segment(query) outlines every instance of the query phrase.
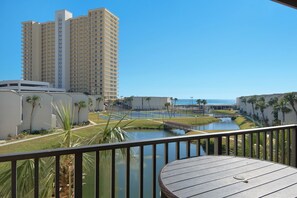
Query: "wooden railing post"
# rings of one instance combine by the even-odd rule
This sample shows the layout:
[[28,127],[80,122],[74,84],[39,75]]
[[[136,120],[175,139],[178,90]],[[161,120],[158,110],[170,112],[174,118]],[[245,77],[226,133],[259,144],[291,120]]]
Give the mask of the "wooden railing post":
[[215,138],[214,139],[214,155],[222,155],[222,138],[223,137],[219,136]]
[[297,131],[297,127],[296,127],[292,129],[292,166],[297,167],[297,137],[296,133]]

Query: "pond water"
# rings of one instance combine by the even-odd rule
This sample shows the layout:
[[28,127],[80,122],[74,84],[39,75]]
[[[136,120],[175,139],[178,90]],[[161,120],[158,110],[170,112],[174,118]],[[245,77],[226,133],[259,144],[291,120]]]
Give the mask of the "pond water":
[[[184,135],[184,131],[180,130],[167,131],[161,130],[136,130],[134,131],[129,131],[128,134],[130,140],[138,140],[160,138],[171,137],[173,136]],[[130,161],[131,162],[130,169],[130,197],[139,197],[139,166],[139,147],[132,149]],[[117,151],[116,160],[116,197],[120,198],[125,197],[126,177],[125,173],[126,169],[125,156],[121,157],[120,151]],[[144,197],[152,197],[152,150],[152,146],[144,146]],[[111,182],[110,179],[111,164],[109,159],[105,159],[104,164],[100,169],[100,197],[110,197],[109,191]],[[197,127],[200,130],[235,130],[239,127],[230,119],[224,119],[220,122]],[[83,190],[84,197],[94,197],[94,170],[89,170],[85,179],[85,183]],[[164,145],[157,145],[156,155],[157,157],[156,164],[157,174],[156,176],[157,192],[160,192],[158,181],[158,175],[164,164]],[[175,152],[176,143],[169,143],[169,162],[175,160],[176,153]],[[186,143],[181,142],[180,147],[180,158],[186,158]],[[191,156],[196,156],[196,144],[191,144]],[[201,155],[205,155],[203,149],[201,148]],[[159,197],[159,193],[156,193],[156,197]]]
[[221,121],[219,122],[209,123],[211,124],[197,126],[193,127],[193,129],[202,130],[238,130],[240,129],[238,125],[230,118],[220,118]]

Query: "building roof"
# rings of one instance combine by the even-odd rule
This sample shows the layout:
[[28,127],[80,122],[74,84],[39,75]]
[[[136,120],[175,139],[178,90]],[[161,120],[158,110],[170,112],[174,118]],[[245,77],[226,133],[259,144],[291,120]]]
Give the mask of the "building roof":
[[295,0],[271,0],[273,1],[287,6],[297,9],[297,1]]
[[24,80],[9,80],[5,81],[0,81],[0,89],[10,90],[14,90],[18,92],[25,91],[36,91],[53,92],[66,92],[66,90],[65,89],[55,88],[51,87],[49,83],[47,82],[34,81]]

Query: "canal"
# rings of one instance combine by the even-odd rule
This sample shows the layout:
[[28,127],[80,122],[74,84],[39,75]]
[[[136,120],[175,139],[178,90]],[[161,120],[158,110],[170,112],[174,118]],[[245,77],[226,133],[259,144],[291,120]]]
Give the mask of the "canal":
[[[170,137],[181,135],[184,135],[184,131],[180,130],[167,131],[163,130],[134,130],[128,132],[129,140],[139,140]],[[130,197],[139,197],[139,166],[139,148],[133,148],[131,153],[130,178]],[[152,146],[144,146],[144,197],[152,197]],[[126,178],[125,173],[126,165],[125,160],[125,156],[122,156],[121,152],[117,150],[116,177],[116,197],[123,198],[125,197],[125,185],[126,187],[125,178]],[[109,180],[111,168],[110,160],[107,156],[100,167],[100,197],[110,197],[110,185],[111,181]],[[240,128],[229,118],[222,118],[220,122],[218,122],[200,126],[196,126],[195,129],[202,130],[236,130]],[[85,184],[83,190],[84,197],[94,197],[94,170],[88,170],[85,179]],[[164,145],[157,145],[157,167],[157,175],[164,165]],[[169,146],[169,161],[175,160],[175,143],[171,143]],[[186,143],[180,143],[180,157],[182,158],[186,157]],[[196,155],[196,148],[194,143],[190,148],[192,157]],[[201,155],[205,155],[203,149],[201,148]],[[157,185],[157,192],[159,191],[159,186]],[[156,195],[156,197],[160,197],[158,193]],[[158,184],[158,181],[155,182]]]

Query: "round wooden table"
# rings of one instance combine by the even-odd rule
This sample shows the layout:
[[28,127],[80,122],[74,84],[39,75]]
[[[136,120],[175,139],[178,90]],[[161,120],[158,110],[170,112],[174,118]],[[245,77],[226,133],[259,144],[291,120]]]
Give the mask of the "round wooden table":
[[174,161],[164,166],[159,175],[159,181],[162,197],[197,197],[201,198],[224,197],[249,197],[253,198],[258,197],[273,197],[282,198],[297,197],[297,169],[292,167],[267,161],[229,156],[201,156],[203,157],[198,157]]

